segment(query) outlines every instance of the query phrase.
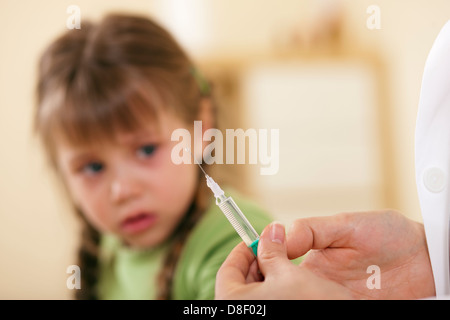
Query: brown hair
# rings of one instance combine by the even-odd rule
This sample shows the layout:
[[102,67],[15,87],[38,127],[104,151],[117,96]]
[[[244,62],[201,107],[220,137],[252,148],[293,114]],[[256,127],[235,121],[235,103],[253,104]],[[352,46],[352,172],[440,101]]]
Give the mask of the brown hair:
[[[199,75],[188,56],[168,32],[150,19],[142,16],[115,14],[109,14],[96,24],[84,20],[81,29],[69,30],[53,42],[42,55],[39,64],[37,90],[37,108],[35,118],[35,128],[40,137],[51,164],[58,171],[56,160],[55,139],[56,134],[73,144],[85,144],[114,139],[116,131],[133,131],[142,125],[142,119],[154,119],[156,125],[158,114],[163,108],[168,108],[187,123],[192,122],[199,113],[199,106],[202,98],[209,97],[209,88]],[[203,184],[199,184],[199,188],[190,208],[174,233],[172,241],[173,245],[164,261],[164,265],[158,278],[157,299],[171,299],[171,288],[174,270],[184,243],[189,232],[201,216],[207,205],[206,189]],[[97,299],[96,286],[98,271],[98,250],[100,235],[87,221],[79,208],[74,208],[81,215],[83,226],[82,239],[79,250],[79,264],[82,270],[82,289],[76,291],[76,297],[82,299]]]

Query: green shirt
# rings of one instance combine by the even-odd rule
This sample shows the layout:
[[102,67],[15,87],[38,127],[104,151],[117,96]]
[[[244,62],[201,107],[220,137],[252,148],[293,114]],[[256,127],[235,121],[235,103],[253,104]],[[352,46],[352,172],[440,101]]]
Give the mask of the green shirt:
[[[227,219],[217,206],[213,202],[204,215],[191,232],[181,254],[176,267],[173,280],[172,297],[179,300],[202,300],[213,299],[216,273],[230,252],[238,243],[242,241]],[[144,250],[131,249],[123,246],[118,238],[112,235],[103,235],[101,243],[101,248],[99,288],[99,298],[120,300],[131,299],[154,299],[156,295],[156,278],[162,266],[162,262],[170,246],[166,244],[154,249]],[[237,204],[259,234],[271,221],[268,215],[256,205],[234,193],[230,193]]]

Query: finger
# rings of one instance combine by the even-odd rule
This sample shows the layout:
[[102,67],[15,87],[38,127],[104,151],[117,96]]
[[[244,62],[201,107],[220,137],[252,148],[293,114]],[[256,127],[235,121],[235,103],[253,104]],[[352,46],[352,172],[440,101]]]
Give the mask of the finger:
[[260,238],[258,248],[258,265],[265,278],[269,275],[276,275],[283,271],[286,263],[290,263],[287,257],[285,234],[285,229],[283,225],[277,222],[274,222],[267,226],[263,231]]
[[249,273],[247,274],[246,283],[257,282],[263,281],[264,279],[259,268],[257,260],[255,259],[252,263],[249,270]]
[[295,220],[292,225],[288,233],[286,242],[288,257],[292,259],[302,256],[312,249],[323,249],[331,247],[345,247],[354,229],[354,215],[350,214],[338,214],[333,216],[308,218]]
[[251,251],[245,244],[246,243],[241,242],[232,250],[222,265],[219,269],[216,276],[216,295],[223,296],[223,294],[228,292],[237,286],[245,284],[248,275],[250,271],[250,268],[255,258]]

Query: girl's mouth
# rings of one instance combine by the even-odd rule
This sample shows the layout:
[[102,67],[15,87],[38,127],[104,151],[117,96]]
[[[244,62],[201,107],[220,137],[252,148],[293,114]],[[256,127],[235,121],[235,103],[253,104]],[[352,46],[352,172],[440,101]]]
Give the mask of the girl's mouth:
[[120,226],[123,232],[130,234],[142,232],[150,227],[155,224],[156,220],[156,215],[145,213],[139,213],[139,214],[131,216],[123,221]]

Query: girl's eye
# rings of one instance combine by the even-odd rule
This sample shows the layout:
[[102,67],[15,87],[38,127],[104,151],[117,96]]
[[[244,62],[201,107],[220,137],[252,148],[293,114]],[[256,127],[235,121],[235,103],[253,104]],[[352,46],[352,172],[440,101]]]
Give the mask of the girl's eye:
[[102,163],[96,162],[92,162],[85,165],[81,168],[83,172],[90,175],[94,175],[99,173],[104,169],[104,165]]
[[138,149],[138,156],[141,157],[145,158],[153,155],[157,147],[154,145],[144,145]]

